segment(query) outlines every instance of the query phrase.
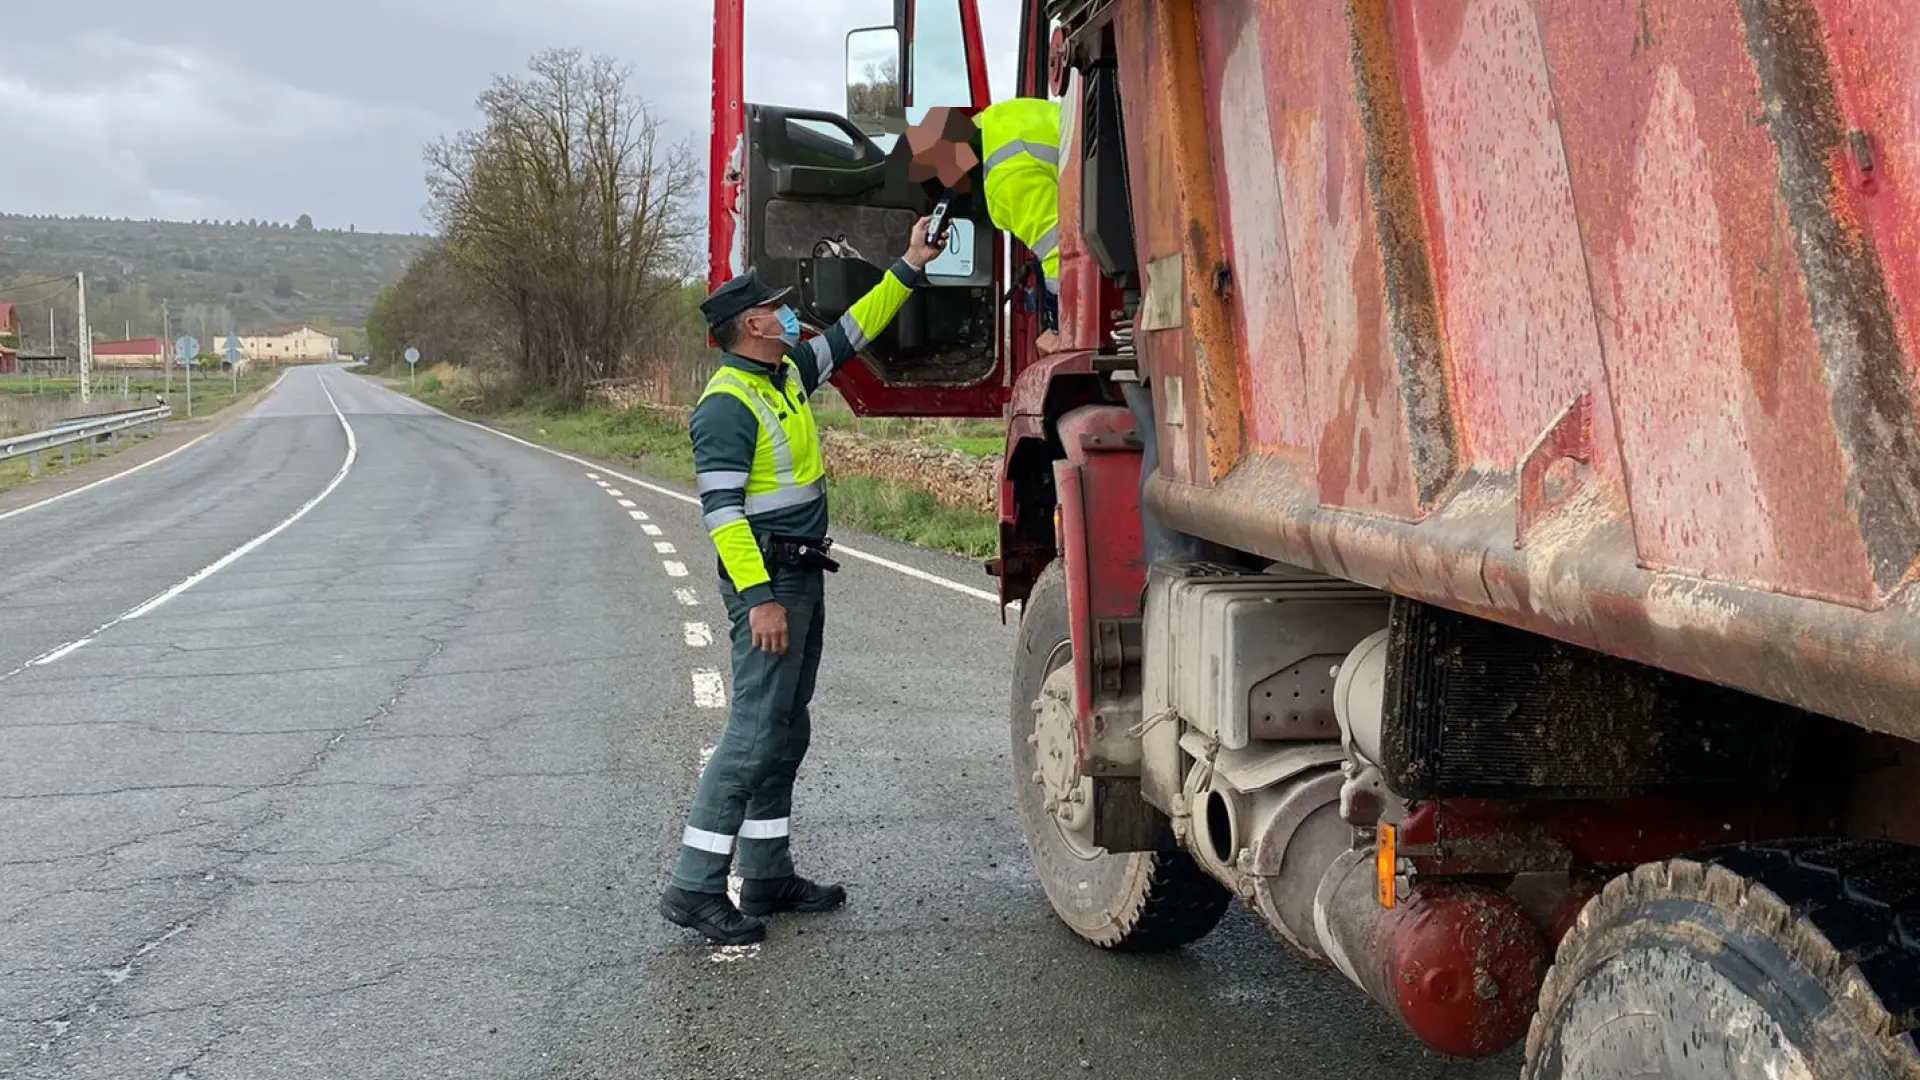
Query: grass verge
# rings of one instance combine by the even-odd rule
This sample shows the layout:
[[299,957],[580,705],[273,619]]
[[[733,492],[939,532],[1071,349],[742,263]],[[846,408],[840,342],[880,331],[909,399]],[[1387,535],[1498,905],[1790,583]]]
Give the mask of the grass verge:
[[[457,401],[473,396],[462,389],[451,393],[439,374],[422,377],[412,396],[450,413],[489,424],[516,435],[567,452],[632,466],[636,471],[658,479],[686,484],[694,479],[691,450],[685,431],[639,410],[621,411],[594,405],[575,410],[539,404],[479,409],[460,408]],[[969,557],[984,558],[994,554],[998,544],[998,522],[989,514],[943,506],[925,491],[865,476],[829,475],[829,497],[833,522],[872,534]],[[390,385],[405,392],[407,382],[395,379]]]
[[[60,449],[42,454],[39,476],[32,475],[25,457],[0,464],[0,494],[37,480],[60,476],[91,461],[114,455],[143,441],[129,435],[115,445],[100,443],[90,448],[75,444],[71,466]],[[193,419],[209,418],[273,382],[282,373],[276,368],[240,377],[236,389],[228,377],[210,376],[203,381],[196,376],[193,398]],[[90,411],[106,412],[121,408],[137,408],[152,404],[163,388],[162,379],[130,379],[124,399],[118,378],[111,380],[111,396],[106,395],[110,383],[103,377],[98,384],[101,389]],[[78,394],[78,380],[41,379],[35,380],[35,391],[57,394]],[[19,401],[27,400],[26,379],[16,376],[0,377],[0,393]],[[170,402],[175,410],[175,422],[187,419],[183,379],[175,378]]]

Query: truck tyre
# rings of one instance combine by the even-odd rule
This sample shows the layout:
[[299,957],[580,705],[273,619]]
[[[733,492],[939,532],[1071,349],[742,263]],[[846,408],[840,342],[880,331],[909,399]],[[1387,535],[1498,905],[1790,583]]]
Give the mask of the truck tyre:
[[1037,704],[1050,675],[1072,661],[1065,577],[1058,561],[1040,576],[1023,608],[1016,653],[1011,713],[1012,753],[1016,808],[1032,861],[1055,913],[1079,936],[1103,948],[1132,951],[1156,951],[1176,948],[1201,938],[1218,923],[1231,896],[1181,851],[1106,853],[1071,843],[1048,804],[1046,789],[1035,778],[1039,754],[1035,744]]
[[1611,882],[1583,911],[1546,978],[1527,1044],[1524,1080],[1594,1080],[1654,1076],[1682,1080],[1769,1077],[1785,1080],[1914,1080],[1920,1073],[1914,1030],[1920,1009],[1920,851],[1891,843],[1829,840],[1745,845],[1644,867]]

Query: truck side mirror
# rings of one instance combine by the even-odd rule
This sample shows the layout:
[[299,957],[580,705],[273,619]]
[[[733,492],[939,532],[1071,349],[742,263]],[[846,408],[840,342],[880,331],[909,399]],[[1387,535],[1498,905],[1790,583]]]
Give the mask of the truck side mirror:
[[859,28],[848,33],[846,43],[847,97],[846,117],[868,137],[877,137],[900,129],[904,121],[902,82],[899,66],[900,54],[900,34],[893,26]]

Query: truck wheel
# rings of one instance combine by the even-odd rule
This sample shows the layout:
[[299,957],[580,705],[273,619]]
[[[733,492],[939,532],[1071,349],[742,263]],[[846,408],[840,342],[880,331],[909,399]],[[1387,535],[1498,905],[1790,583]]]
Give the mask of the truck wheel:
[[1057,915],[1079,936],[1104,948],[1151,951],[1176,948],[1203,937],[1218,923],[1231,895],[1179,850],[1109,854],[1091,844],[1090,782],[1078,777],[1070,742],[1072,705],[1071,651],[1064,572],[1057,562],[1038,578],[1022,611],[1012,692],[1012,757],[1017,810],[1033,864]]
[[1920,851],[1888,843],[1832,840],[1748,845],[1646,866],[1615,880],[1583,910],[1546,979],[1528,1041],[1524,1080],[1602,1080],[1654,1076],[1685,1080],[1762,1077],[1784,1080],[1912,1080],[1920,1075],[1915,1029],[1920,1009]]

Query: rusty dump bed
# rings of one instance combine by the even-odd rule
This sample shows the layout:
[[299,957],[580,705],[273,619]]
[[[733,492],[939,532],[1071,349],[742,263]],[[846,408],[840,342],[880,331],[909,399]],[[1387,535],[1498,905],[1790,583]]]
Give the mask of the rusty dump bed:
[[1208,538],[1907,736],[1920,737],[1920,603],[1911,584],[1920,542],[1920,447],[1915,388],[1920,288],[1920,2],[1881,0],[1121,0],[1111,13],[1132,147],[1133,209],[1147,281],[1137,339],[1160,406],[1161,470],[1148,499],[1165,521]]

